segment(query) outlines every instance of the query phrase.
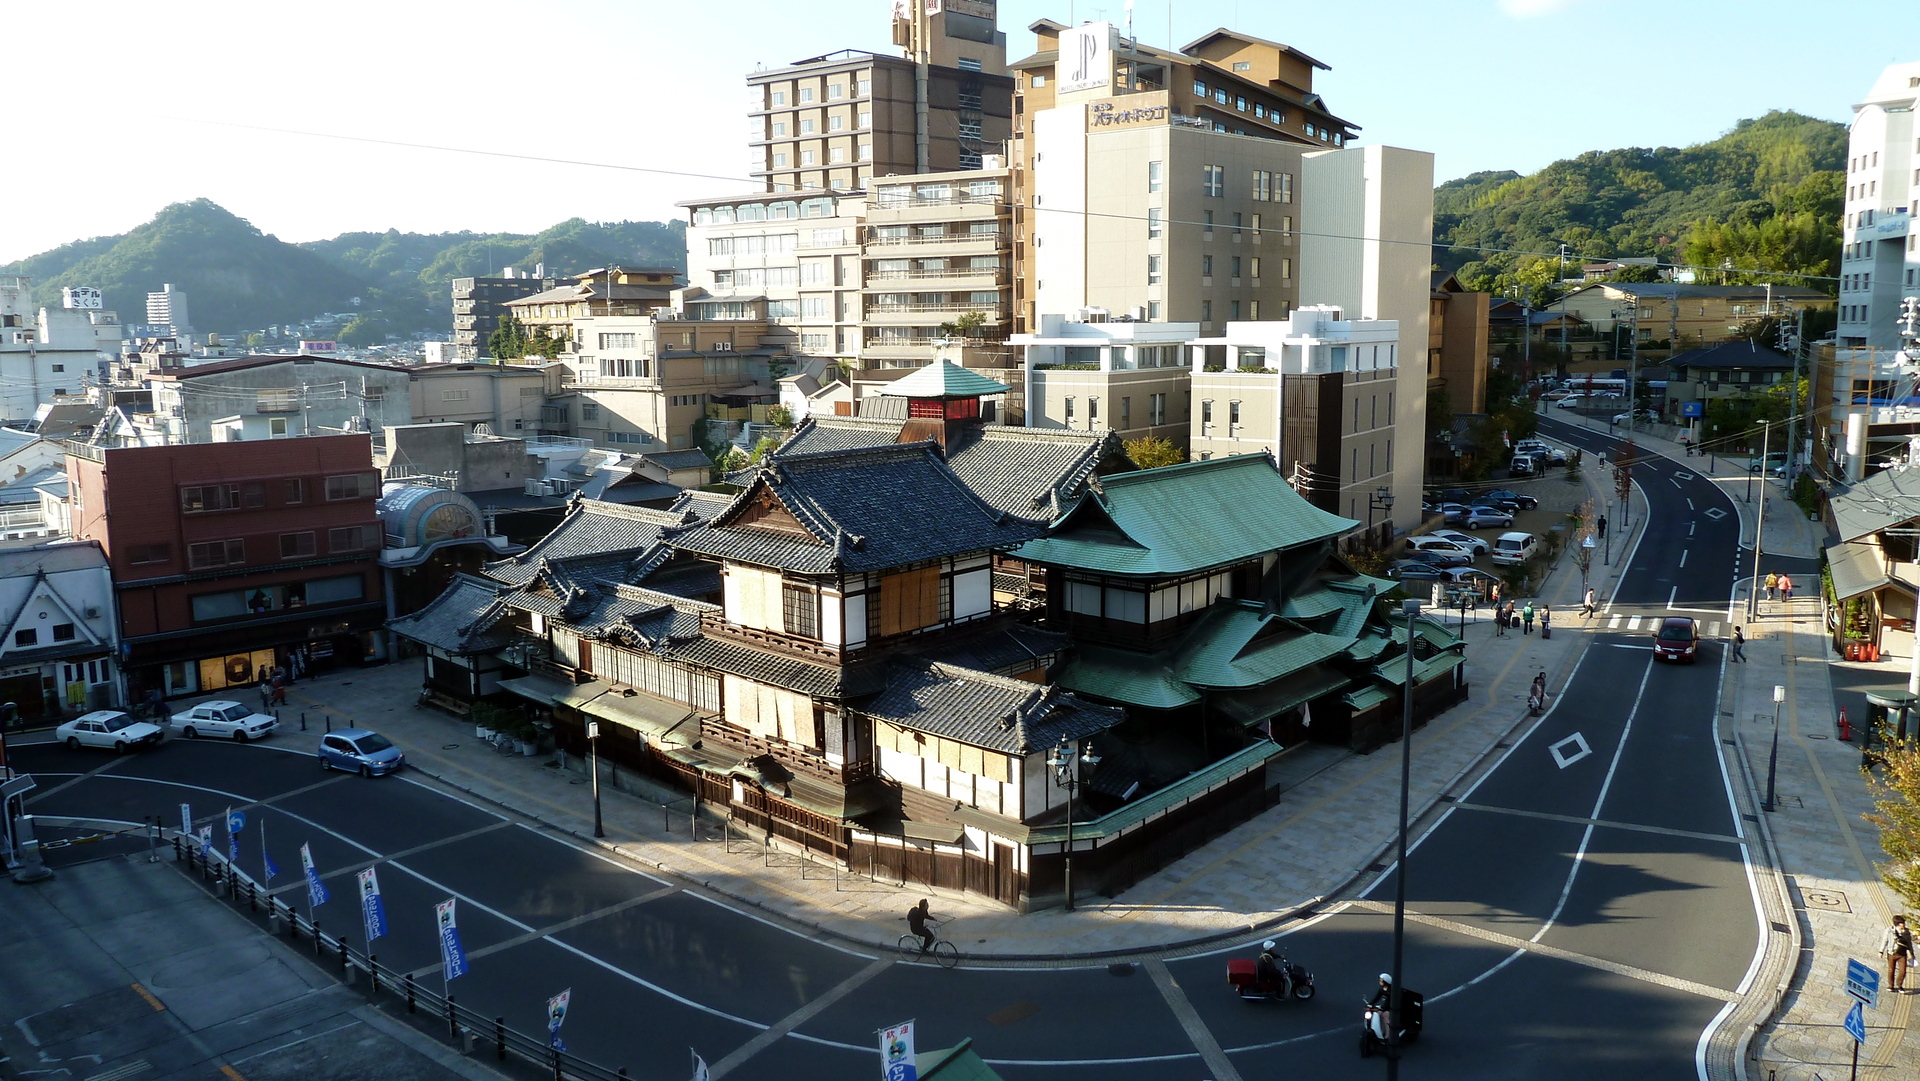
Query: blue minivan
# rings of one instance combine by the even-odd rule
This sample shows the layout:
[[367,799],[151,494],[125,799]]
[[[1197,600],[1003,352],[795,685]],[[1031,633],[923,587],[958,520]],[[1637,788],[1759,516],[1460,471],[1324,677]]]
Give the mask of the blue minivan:
[[320,743],[318,757],[322,770],[342,769],[369,777],[392,773],[405,765],[404,754],[383,736],[371,730],[354,728],[337,730],[324,736]]

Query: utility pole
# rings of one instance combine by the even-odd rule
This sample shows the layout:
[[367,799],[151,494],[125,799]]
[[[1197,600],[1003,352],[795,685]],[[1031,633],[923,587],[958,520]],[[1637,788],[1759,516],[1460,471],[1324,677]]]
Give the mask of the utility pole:
[[1783,352],[1789,352],[1794,364],[1791,369],[1790,406],[1784,475],[1788,492],[1792,492],[1795,480],[1797,449],[1799,445],[1799,431],[1801,407],[1799,390],[1801,355],[1804,343],[1805,308],[1798,311],[1794,330],[1790,333],[1784,320],[1778,323],[1779,339]]
[[1760,494],[1756,517],[1756,530],[1753,544],[1752,577],[1749,588],[1748,617],[1749,623],[1754,619],[1757,608],[1757,594],[1760,583],[1759,574],[1766,503],[1765,492],[1767,461],[1770,448],[1770,436],[1771,422],[1763,422],[1763,450],[1759,461],[1760,483]]
[[[1567,293],[1563,290],[1560,299],[1561,304],[1562,352],[1558,367],[1561,372],[1570,371],[1571,356],[1568,337],[1569,333],[1567,322],[1567,308],[1566,301]],[[1559,245],[1560,256],[1557,266],[1557,276],[1563,279],[1568,245],[1563,243]]]

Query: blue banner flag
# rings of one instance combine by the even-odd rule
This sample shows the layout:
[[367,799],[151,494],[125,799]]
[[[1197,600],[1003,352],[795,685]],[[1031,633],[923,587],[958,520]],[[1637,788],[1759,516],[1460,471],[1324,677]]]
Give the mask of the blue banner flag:
[[564,1022],[570,1003],[571,992],[570,988],[549,999],[547,1006],[548,1012],[548,1024],[551,1049],[563,1052],[567,1049],[559,1034],[560,1028]]
[[387,934],[386,920],[375,868],[369,867],[358,873],[358,880],[366,942],[370,943]]
[[458,935],[454,899],[436,904],[435,909],[443,967],[443,978],[448,981],[464,975],[469,971],[468,962]]
[[201,851],[201,857],[204,861],[210,856],[213,833],[213,828],[210,824],[200,828],[197,835],[200,843]]
[[308,844],[302,844],[300,851],[303,873],[308,885],[310,907],[325,903],[329,898],[329,894],[314,865]]
[[880,1039],[884,1081],[917,1081],[914,1022],[909,1021],[883,1030]]
[[272,860],[267,848],[267,844],[263,819],[260,829],[260,844],[263,864],[264,882],[269,888],[273,878],[279,874],[279,870]]

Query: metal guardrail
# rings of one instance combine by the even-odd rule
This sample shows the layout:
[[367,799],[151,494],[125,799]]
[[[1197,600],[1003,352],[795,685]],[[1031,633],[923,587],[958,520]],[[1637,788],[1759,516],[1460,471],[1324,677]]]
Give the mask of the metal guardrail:
[[497,1062],[507,1062],[510,1055],[548,1071],[556,1081],[622,1081],[630,1076],[626,1067],[610,1068],[565,1051],[554,1050],[545,1036],[532,1036],[507,1026],[503,1016],[490,1017],[458,1003],[457,995],[437,993],[408,973],[397,973],[380,965],[376,954],[357,950],[340,936],[328,934],[314,922],[300,916],[296,908],[271,895],[217,851],[202,852],[196,840],[169,829],[175,860],[191,873],[197,871],[203,883],[213,883],[224,899],[237,908],[244,903],[249,914],[265,915],[274,934],[284,925],[286,935],[295,942],[305,939],[311,943],[315,958],[335,970],[344,983],[355,985],[364,975],[371,999],[387,994],[403,1002],[408,1015],[424,1014],[445,1022],[447,1039],[467,1054],[483,1053],[481,1048],[490,1048]]

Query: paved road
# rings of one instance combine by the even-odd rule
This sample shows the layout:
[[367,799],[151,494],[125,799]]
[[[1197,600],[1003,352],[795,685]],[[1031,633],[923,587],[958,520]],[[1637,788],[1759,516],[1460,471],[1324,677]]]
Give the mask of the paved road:
[[[392,932],[376,949],[381,961],[437,980],[432,903],[454,895],[473,972],[453,987],[461,1002],[538,1032],[545,997],[567,986],[575,991],[565,1033],[572,1050],[642,1078],[683,1079],[689,1046],[734,1078],[841,1079],[872,1070],[875,1029],[913,1016],[925,1049],[967,1037],[1007,1078],[1051,1080],[1373,1076],[1380,1066],[1357,1059],[1358,1005],[1389,958],[1393,869],[1386,868],[1361,899],[1288,934],[1288,949],[1317,972],[1321,995],[1310,1003],[1246,1005],[1227,992],[1222,962],[1247,946],[1160,963],[939,968],[899,963],[794,933],[662,878],[639,873],[538,829],[399,777],[373,780],[323,773],[283,735],[271,747],[179,742],[123,761],[46,746],[19,749],[16,764],[42,774],[36,813],[134,820],[190,801],[200,817],[247,805],[284,873],[305,841],[342,898],[351,872],[379,860]],[[1748,828],[1734,813],[1719,755],[1720,644],[1708,644],[1694,667],[1654,666],[1645,622],[1678,610],[1725,636],[1738,520],[1717,490],[1678,463],[1648,461],[1637,472],[1655,517],[1606,613],[1584,631],[1573,612],[1560,613],[1560,633],[1592,633],[1596,641],[1547,715],[1424,834],[1410,860],[1409,984],[1429,995],[1429,1032],[1404,1065],[1409,1076],[1496,1078],[1693,1078],[1703,1037],[1745,988],[1764,932],[1744,865]],[[1612,441],[1548,422],[1549,435],[1594,451]],[[322,926],[355,926],[355,914],[338,899],[318,913]],[[242,867],[259,868],[258,834],[249,832]]]

